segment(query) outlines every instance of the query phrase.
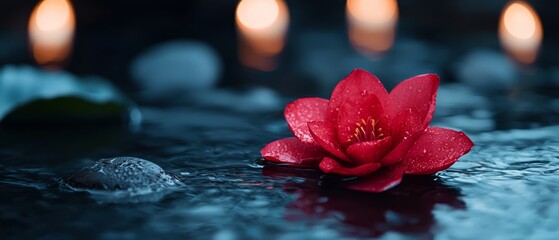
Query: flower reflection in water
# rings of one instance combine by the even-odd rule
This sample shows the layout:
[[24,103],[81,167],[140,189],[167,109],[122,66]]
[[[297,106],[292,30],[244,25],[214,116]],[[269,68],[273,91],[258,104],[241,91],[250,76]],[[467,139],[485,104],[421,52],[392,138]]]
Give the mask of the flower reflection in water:
[[[461,199],[461,194],[460,190],[446,185],[441,181],[432,176],[406,176],[400,185],[383,193],[375,193],[357,192],[333,186],[343,180],[321,175],[319,171],[268,165],[264,167],[263,174],[274,178],[284,178],[288,181],[281,188],[286,192],[297,195],[297,199],[287,206],[285,218],[291,221],[297,221],[312,220],[312,218],[326,218],[342,223],[337,230],[352,237],[378,237],[390,232],[394,232],[421,238],[433,238],[437,223],[433,212],[436,205],[443,205],[455,209],[465,209],[466,205]],[[291,181],[298,179],[302,181]]]

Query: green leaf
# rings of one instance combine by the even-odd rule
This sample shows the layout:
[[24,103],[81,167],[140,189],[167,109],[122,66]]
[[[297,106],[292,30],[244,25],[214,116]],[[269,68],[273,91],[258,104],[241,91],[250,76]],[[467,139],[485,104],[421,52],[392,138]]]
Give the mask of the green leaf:
[[112,84],[105,80],[97,77],[78,78],[64,71],[50,72],[27,66],[6,66],[0,70],[0,126],[10,124],[52,123],[57,124],[76,124],[106,122],[122,122],[122,120],[130,120],[130,114],[135,109],[133,103],[119,92]]

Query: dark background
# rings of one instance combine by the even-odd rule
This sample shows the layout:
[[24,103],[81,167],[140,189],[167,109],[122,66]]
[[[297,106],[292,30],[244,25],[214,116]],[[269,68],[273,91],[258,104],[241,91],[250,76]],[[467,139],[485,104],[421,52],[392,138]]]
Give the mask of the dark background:
[[[220,86],[241,87],[249,85],[268,85],[277,88],[272,81],[265,82],[256,80],[261,78],[284,79],[283,84],[289,84],[290,79],[295,82],[317,77],[303,74],[298,69],[305,68],[304,63],[296,61],[302,54],[301,37],[310,32],[327,32],[342,42],[342,47],[350,49],[346,31],[345,1],[325,1],[314,0],[298,1],[290,0],[286,1],[290,11],[290,22],[289,37],[278,68],[268,74],[244,68],[237,59],[237,41],[234,17],[237,1],[215,0],[180,1],[176,0],[141,1],[73,0],[77,23],[73,54],[66,69],[78,75],[99,75],[107,78],[127,92],[133,92],[137,89],[129,74],[129,63],[145,49],[162,42],[179,39],[190,39],[205,42],[214,47],[219,54],[225,67],[220,80]],[[502,0],[492,1],[479,0],[467,1],[401,0],[399,4],[399,20],[395,48],[401,39],[412,39],[444,49],[452,62],[470,50],[477,48],[487,48],[500,51],[497,29],[500,13],[507,2]],[[28,49],[27,24],[31,12],[38,0],[2,0],[0,4],[0,65],[11,64],[34,64]],[[555,13],[559,4],[553,1],[528,1],[539,14],[543,24],[544,36],[541,53],[536,65],[544,69],[553,69],[559,62],[553,53],[557,52],[559,16]],[[438,64],[439,75],[448,81],[454,81],[448,62]],[[352,69],[341,69],[338,78],[348,73]],[[416,53],[404,51],[400,58]],[[283,92],[291,94],[298,92],[289,89]],[[433,58],[439,57],[434,53]]]

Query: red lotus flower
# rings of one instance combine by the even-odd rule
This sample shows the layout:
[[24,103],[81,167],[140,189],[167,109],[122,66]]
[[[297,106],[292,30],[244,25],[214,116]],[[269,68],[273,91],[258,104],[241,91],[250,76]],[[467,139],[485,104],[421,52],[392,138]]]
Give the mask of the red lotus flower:
[[439,77],[434,74],[426,74],[413,77],[400,83],[389,94],[376,76],[365,71],[356,69],[336,86],[329,100],[318,98],[301,98],[287,105],[284,114],[290,129],[296,138],[285,138],[270,143],[260,151],[265,160],[301,167],[319,167],[324,173],[359,177],[343,185],[349,189],[372,192],[381,192],[399,184],[404,174],[433,174],[449,167],[472,148],[473,142],[462,132],[441,128],[428,126],[434,114]]

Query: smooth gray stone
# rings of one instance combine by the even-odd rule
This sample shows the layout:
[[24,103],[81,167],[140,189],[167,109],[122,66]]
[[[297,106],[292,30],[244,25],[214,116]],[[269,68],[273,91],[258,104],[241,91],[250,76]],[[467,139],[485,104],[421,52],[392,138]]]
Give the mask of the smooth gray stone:
[[180,180],[175,177],[168,174],[159,166],[149,161],[132,157],[115,157],[117,158],[102,159],[98,161],[93,165],[82,169],[78,171],[67,180],[68,185],[75,188],[82,188],[96,190],[129,190],[152,189],[159,189],[167,187],[177,186],[181,185]]
[[223,67],[219,54],[209,45],[203,42],[190,40],[176,40],[174,41],[162,43],[148,49],[142,53],[132,62],[130,70],[133,79],[136,80],[142,89],[149,92],[157,93],[190,90],[211,89],[217,84]]

